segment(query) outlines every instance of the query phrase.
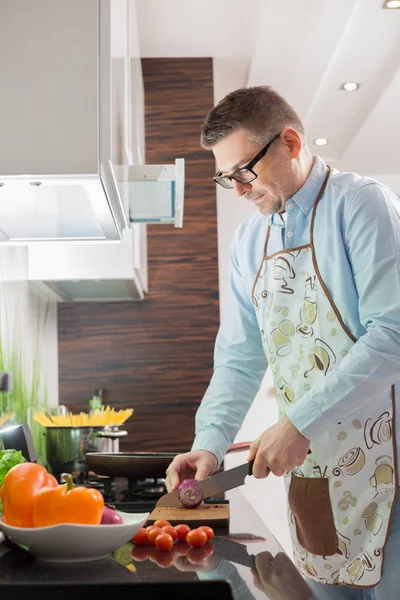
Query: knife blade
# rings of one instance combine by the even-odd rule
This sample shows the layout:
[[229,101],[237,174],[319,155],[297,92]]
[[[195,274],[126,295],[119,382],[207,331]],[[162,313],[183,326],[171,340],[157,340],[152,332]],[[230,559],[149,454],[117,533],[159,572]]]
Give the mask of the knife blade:
[[[200,481],[195,482],[203,492],[205,499],[215,495],[238,487],[244,484],[247,475],[252,475],[252,472],[254,460],[253,460],[236,467],[223,471]],[[178,491],[176,490],[164,495],[157,501],[156,506],[173,507],[182,506],[179,497]]]
[[218,556],[224,559],[234,563],[248,567],[251,569],[255,569],[255,555],[248,553],[246,545],[228,539],[217,536],[213,538],[212,543]]

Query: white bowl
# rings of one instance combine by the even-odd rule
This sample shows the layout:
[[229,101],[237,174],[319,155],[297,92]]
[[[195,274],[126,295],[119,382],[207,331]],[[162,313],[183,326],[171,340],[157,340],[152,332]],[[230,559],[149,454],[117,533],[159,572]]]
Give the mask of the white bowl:
[[123,519],[123,524],[106,525],[61,524],[39,528],[21,528],[8,525],[0,518],[0,530],[13,542],[18,545],[23,546],[38,559],[45,562],[62,563],[78,563],[99,560],[106,558],[117,548],[130,540],[146,522],[150,513],[126,513],[117,511]]

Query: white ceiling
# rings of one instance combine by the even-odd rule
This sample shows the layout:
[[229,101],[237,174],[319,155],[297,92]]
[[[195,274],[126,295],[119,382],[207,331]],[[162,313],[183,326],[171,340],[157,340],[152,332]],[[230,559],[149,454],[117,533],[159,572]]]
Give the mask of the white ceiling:
[[[219,89],[225,93],[242,85],[271,85],[289,100],[304,120],[312,149],[338,168],[357,171],[362,174],[383,174],[400,175],[400,10],[382,10],[383,0],[136,0],[140,40],[140,52],[143,57],[213,57],[218,68],[215,73],[216,102]],[[342,91],[339,86],[348,80],[361,83],[359,90],[351,93]],[[326,147],[315,147],[313,140],[324,136],[330,141]]]

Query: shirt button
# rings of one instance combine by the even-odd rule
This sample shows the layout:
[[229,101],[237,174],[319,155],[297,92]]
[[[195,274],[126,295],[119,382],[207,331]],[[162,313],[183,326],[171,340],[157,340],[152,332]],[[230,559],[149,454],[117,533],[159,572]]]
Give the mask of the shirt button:
[[289,203],[288,206],[289,209],[292,209],[293,207],[293,203]]
[[287,233],[287,237],[289,238],[293,237],[293,233],[294,232],[290,231]]

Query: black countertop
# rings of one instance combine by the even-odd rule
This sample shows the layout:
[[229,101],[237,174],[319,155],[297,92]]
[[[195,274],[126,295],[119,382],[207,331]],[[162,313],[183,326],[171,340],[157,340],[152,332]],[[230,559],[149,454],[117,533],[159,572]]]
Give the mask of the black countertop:
[[[89,593],[98,600],[117,595],[134,595],[138,598],[187,598],[191,600],[210,598],[242,600],[264,599],[277,600],[307,600],[315,598],[292,562],[238,488],[229,493],[231,519],[229,531],[217,531],[213,542],[214,552],[204,559],[204,549],[197,549],[186,556],[161,553],[146,556],[146,549],[141,551],[143,556],[132,556],[127,545],[120,563],[111,558],[104,561],[61,566],[39,563],[28,552],[7,544],[0,544],[0,590],[1,600],[18,599],[26,596],[29,600],[53,598],[87,598]],[[339,588],[335,597],[341,598]],[[257,570],[254,562],[257,555]]]

